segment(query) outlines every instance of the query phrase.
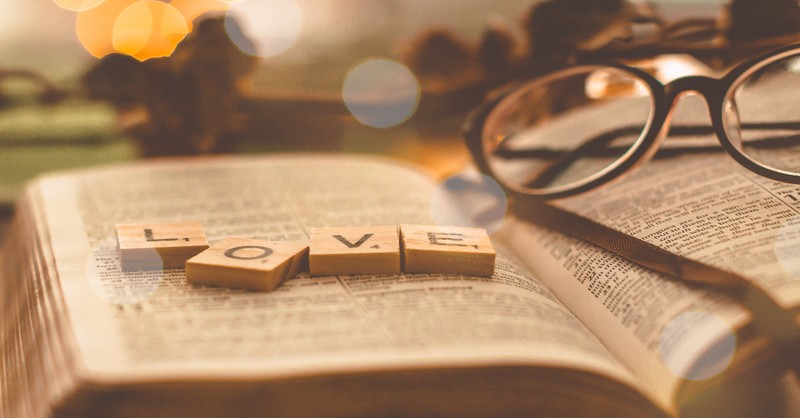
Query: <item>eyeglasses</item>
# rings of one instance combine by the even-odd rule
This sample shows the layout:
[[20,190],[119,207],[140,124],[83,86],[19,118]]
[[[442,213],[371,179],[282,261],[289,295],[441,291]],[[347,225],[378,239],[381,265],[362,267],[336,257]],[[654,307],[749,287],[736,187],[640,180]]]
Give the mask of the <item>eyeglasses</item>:
[[[740,164],[755,173],[777,181],[800,184],[800,43],[771,52],[738,65],[721,78],[694,75],[675,79],[665,84],[644,70],[621,64],[579,66],[562,70],[522,84],[496,97],[471,115],[463,131],[467,144],[480,170],[496,179],[505,188],[534,198],[553,199],[583,193],[622,177],[653,157],[663,142],[657,158],[724,151]],[[674,107],[680,97],[695,92],[705,99],[712,123],[670,127]],[[704,140],[702,135],[715,134],[722,147]]]

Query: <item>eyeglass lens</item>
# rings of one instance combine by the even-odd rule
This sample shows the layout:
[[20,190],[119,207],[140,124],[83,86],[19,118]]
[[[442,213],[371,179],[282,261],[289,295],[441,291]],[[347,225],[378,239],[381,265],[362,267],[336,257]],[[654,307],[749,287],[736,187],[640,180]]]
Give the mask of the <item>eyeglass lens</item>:
[[652,117],[653,102],[649,85],[631,73],[611,67],[583,67],[572,71],[564,72],[530,83],[503,99],[487,117],[482,134],[485,155],[492,170],[501,182],[528,190],[547,190],[579,184],[595,176],[618,161],[638,140]]
[[734,146],[751,159],[769,168],[794,173],[800,173],[800,52],[762,65],[746,73],[734,86],[727,95],[723,108],[723,120],[726,133]]

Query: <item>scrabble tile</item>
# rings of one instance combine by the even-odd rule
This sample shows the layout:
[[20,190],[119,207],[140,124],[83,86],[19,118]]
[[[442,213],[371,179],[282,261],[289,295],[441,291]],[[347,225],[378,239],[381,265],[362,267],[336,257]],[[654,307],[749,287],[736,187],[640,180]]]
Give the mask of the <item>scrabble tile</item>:
[[311,275],[379,274],[395,274],[401,272],[400,246],[398,228],[394,226],[372,226],[368,227],[316,228],[311,230],[309,265]]
[[116,225],[119,252],[123,270],[135,270],[184,268],[185,261],[199,253],[209,248],[202,226],[199,222],[180,222],[178,223],[143,224],[122,224]]
[[278,242],[236,238],[226,238],[186,262],[186,281],[191,284],[220,286],[262,291],[271,291],[288,279],[307,269],[308,259],[308,245],[289,242]]
[[429,273],[458,274],[480,276],[489,276],[493,275],[496,255],[486,231],[480,228],[419,225],[401,225],[401,231],[404,260],[404,271],[408,273]]

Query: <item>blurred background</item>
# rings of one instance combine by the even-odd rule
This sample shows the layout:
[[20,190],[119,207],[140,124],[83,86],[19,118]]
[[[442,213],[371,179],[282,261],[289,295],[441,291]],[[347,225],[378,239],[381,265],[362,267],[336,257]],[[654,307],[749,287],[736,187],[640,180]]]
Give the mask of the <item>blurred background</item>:
[[[500,27],[499,33],[523,31],[521,27],[535,0],[486,1],[482,0],[174,0],[170,1],[118,0],[0,0],[0,201],[7,212],[26,181],[43,172],[164,155],[180,155],[222,152],[323,151],[374,153],[397,156],[429,166],[441,174],[455,171],[469,159],[458,134],[465,110],[438,116],[436,103],[426,108],[426,99],[455,86],[470,107],[484,92],[486,76],[483,72],[452,77],[436,70],[471,53],[488,27]],[[716,19],[721,13],[722,0],[663,0],[650,2],[666,18],[700,17]],[[436,36],[426,56],[419,40],[433,29],[445,41],[436,48]],[[428,62],[419,63],[419,57],[443,57],[432,77],[420,73]],[[216,23],[202,26],[195,18],[208,11]],[[375,103],[375,97],[389,97],[388,103]],[[115,50],[124,54],[101,57]]]
[[[269,78],[266,71],[257,87],[266,91],[273,90],[322,88],[334,91],[341,87],[342,76],[353,63],[371,55],[393,55],[401,41],[408,40],[432,25],[445,25],[476,41],[490,17],[501,16],[516,21],[536,0],[507,0],[500,2],[480,0],[440,0],[433,2],[420,0],[292,0],[300,8],[302,23],[295,44],[275,58],[265,59],[265,64],[280,64],[304,69],[299,73],[292,71],[281,71]],[[3,66],[35,68],[57,81],[73,81],[91,62],[92,57],[81,45],[76,34],[76,12],[68,10],[54,0],[0,0],[0,50]],[[669,16],[717,16],[725,0],[659,0],[651,1]],[[266,24],[282,21],[278,16],[271,16],[267,8],[263,16],[249,16],[249,20]],[[245,0],[267,4],[272,0]],[[318,68],[323,63],[332,68]],[[91,0],[82,2],[91,5]]]

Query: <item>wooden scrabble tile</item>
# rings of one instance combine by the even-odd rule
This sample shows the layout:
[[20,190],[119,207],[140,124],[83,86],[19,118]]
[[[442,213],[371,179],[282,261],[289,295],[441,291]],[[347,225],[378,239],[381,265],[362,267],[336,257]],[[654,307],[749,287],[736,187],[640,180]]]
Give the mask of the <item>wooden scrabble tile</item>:
[[181,222],[177,223],[143,224],[122,224],[116,225],[119,252],[123,270],[135,270],[183,268],[186,260],[209,248],[202,226],[199,222]]
[[308,245],[289,242],[279,242],[256,240],[241,238],[226,238],[186,262],[186,277],[188,283],[198,285],[211,285],[262,291],[271,291],[288,279],[307,269],[308,259]]
[[491,276],[494,271],[496,254],[485,229],[477,228],[419,225],[401,225],[401,231],[404,260],[404,271],[408,273],[429,273],[458,274],[478,276]]
[[311,230],[309,265],[311,275],[378,274],[395,274],[401,272],[400,246],[398,228],[394,226],[372,226],[368,227],[316,228]]

